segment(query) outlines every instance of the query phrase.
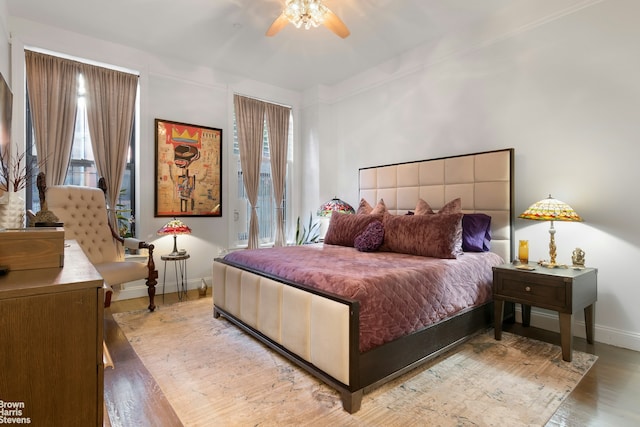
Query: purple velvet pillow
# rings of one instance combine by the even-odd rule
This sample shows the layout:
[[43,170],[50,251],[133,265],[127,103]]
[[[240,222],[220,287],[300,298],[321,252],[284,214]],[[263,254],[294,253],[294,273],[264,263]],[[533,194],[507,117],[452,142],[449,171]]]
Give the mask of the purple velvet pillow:
[[384,238],[384,228],[382,222],[376,220],[367,225],[367,227],[354,239],[354,247],[361,252],[375,252],[382,245]]
[[473,214],[464,214],[462,221],[462,249],[466,252],[486,252],[490,250],[491,232],[491,217],[488,215],[480,213],[475,213]]
[[457,258],[462,252],[462,213],[445,214],[431,215],[388,215],[383,218],[384,232],[384,243],[379,250],[415,255],[449,259]]
[[355,238],[368,227],[367,226],[374,221],[382,221],[382,215],[371,214],[367,215],[333,214],[331,217],[328,229],[324,239],[324,243],[328,244],[353,247]]

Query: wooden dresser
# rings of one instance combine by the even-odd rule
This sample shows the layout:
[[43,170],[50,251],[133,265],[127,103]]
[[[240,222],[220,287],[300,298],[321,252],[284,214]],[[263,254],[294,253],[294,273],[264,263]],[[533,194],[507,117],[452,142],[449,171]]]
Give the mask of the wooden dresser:
[[12,271],[0,279],[0,416],[15,423],[20,419],[32,425],[63,426],[103,426],[103,298],[102,279],[75,241],[65,241],[64,268],[52,268]]

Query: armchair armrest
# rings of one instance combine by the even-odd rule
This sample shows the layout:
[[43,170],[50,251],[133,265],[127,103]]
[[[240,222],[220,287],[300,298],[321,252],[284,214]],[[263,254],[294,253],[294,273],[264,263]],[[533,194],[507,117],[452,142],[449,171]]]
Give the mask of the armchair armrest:
[[[148,309],[153,312],[155,308],[154,300],[155,294],[155,285],[157,284],[158,272],[155,267],[155,264],[153,256],[154,245],[135,238],[123,238],[118,234],[110,222],[109,227],[113,238],[117,240],[127,248],[134,249],[148,249],[148,262],[147,260],[148,275],[146,283],[148,290],[149,299],[150,303]],[[107,188],[106,183],[103,177],[101,177],[98,182],[98,187],[103,191],[106,200],[107,192]]]
[[124,243],[123,241],[124,247],[125,247],[129,249],[140,249],[145,248],[149,245],[147,243],[141,240],[134,238],[124,238]]

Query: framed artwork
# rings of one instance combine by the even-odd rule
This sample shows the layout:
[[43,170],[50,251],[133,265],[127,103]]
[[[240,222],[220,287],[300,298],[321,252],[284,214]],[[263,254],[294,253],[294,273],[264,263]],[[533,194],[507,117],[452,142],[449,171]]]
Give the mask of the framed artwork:
[[155,182],[155,217],[186,216],[222,216],[222,129],[194,125],[155,118],[156,163]]

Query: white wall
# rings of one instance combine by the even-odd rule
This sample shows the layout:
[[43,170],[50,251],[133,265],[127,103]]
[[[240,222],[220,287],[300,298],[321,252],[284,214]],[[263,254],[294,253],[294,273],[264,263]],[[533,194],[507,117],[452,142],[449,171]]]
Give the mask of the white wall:
[[[159,282],[157,292],[161,292],[165,264],[160,259],[160,255],[171,252],[173,241],[170,236],[158,237],[155,232],[170,218],[154,218],[155,145],[154,136],[154,119],[158,118],[223,129],[223,214],[222,218],[206,217],[186,217],[182,220],[192,228],[193,234],[189,236],[178,236],[178,246],[187,249],[191,256],[188,265],[189,288],[199,287],[201,277],[210,284],[212,260],[229,245],[231,209],[228,188],[234,177],[229,174],[229,163],[232,152],[233,136],[232,128],[233,96],[235,92],[292,106],[296,112],[302,96],[298,93],[278,88],[174,60],[167,57],[159,57],[124,46],[90,38],[63,30],[11,17],[9,21],[12,35],[12,63],[20,76],[14,76],[15,81],[24,81],[24,47],[35,47],[126,68],[140,72],[140,146],[138,152],[139,173],[137,179],[138,205],[136,209],[136,226],[140,237],[155,244],[156,264],[159,271]],[[126,298],[146,295],[146,286],[141,282],[129,285],[115,298]],[[167,291],[176,289],[173,267],[169,262],[167,276]],[[24,87],[15,87],[13,97],[24,98]],[[13,119],[24,122],[24,106],[15,108],[23,110],[21,116]]]
[[[224,171],[229,172],[232,96],[234,91],[294,106],[294,119],[302,142],[294,147],[294,158],[299,166],[293,172],[294,209],[304,215],[335,195],[357,205],[357,170],[361,167],[511,147],[516,151],[516,214],[549,193],[573,206],[585,218],[585,223],[557,223],[558,262],[570,262],[570,253],[577,245],[585,250],[588,265],[599,268],[599,298],[596,307],[596,340],[640,350],[640,315],[636,307],[640,291],[633,266],[640,255],[640,228],[633,222],[640,205],[640,193],[634,187],[640,179],[639,157],[640,55],[636,54],[640,31],[635,21],[640,14],[640,2],[633,0],[558,0],[546,2],[520,1],[491,20],[419,48],[332,87],[313,88],[302,95],[217,72],[26,21],[11,19],[0,35],[0,72],[22,73],[21,50],[26,44],[137,70],[141,72],[141,122],[139,231],[142,237],[155,240],[158,255],[170,251],[171,238],[156,238],[155,231],[166,219],[153,217],[153,118],[162,118],[224,128]],[[190,250],[189,275],[195,287],[201,277],[210,277],[210,260],[228,245],[229,197],[225,183],[223,218],[187,218],[195,234],[180,237],[180,245]],[[516,220],[516,239],[530,239],[531,259],[547,258],[548,224]],[[533,324],[557,330],[557,319],[552,313],[534,310]],[[584,336],[582,315],[578,313],[575,334]],[[0,0],[1,26],[5,23],[6,5]],[[12,34],[11,63],[7,61],[9,30]],[[13,75],[12,81],[23,81],[24,75]],[[143,294],[143,286],[129,292]],[[14,94],[19,98],[21,89],[14,86]],[[24,106],[14,106],[17,114]]]
[[[640,258],[640,231],[636,214],[640,209],[640,168],[636,165],[640,157],[640,78],[640,56],[638,52],[640,3],[635,0],[583,1],[564,0],[556,2],[530,2],[525,9],[521,3],[462,34],[456,34],[417,49],[330,89],[322,102],[318,93],[306,93],[305,104],[315,109],[316,103],[331,103],[331,116],[321,118],[313,131],[322,134],[324,125],[332,126],[332,137],[319,141],[322,151],[334,153],[330,158],[320,156],[320,175],[335,174],[330,188],[324,188],[316,204],[334,193],[352,204],[357,205],[358,168],[363,167],[511,147],[515,148],[516,215],[549,194],[570,204],[585,219],[584,223],[556,223],[558,262],[568,264],[574,247],[581,247],[586,253],[586,265],[599,268],[598,299],[596,306],[596,341],[640,350],[640,285],[635,268]],[[548,259],[548,223],[516,219],[516,239],[529,239],[531,259]],[[532,324],[558,330],[556,315],[535,309]],[[583,314],[577,313],[575,334],[584,337]]]
[[0,0],[0,71],[9,85],[11,85],[10,76],[10,63],[9,40],[9,33],[7,27],[7,22],[6,18],[8,14],[6,0]]

